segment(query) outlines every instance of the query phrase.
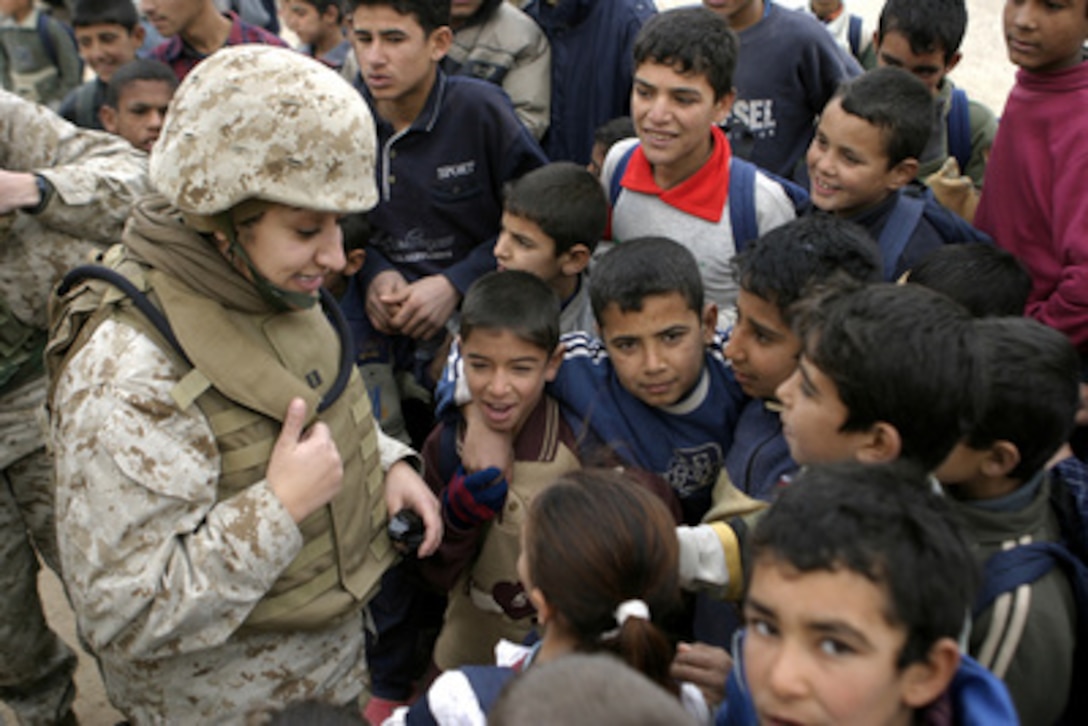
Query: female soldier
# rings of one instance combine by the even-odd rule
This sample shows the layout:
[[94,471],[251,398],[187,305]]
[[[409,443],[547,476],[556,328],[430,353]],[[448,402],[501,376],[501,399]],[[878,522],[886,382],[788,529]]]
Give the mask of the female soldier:
[[317,305],[323,276],[345,264],[337,215],[371,208],[376,199],[373,171],[376,135],[366,105],[348,84],[318,62],[284,49],[247,44],[222,50],[200,64],[178,89],[161,137],[152,153],[151,180],[162,196],[147,196],[133,211],[121,242],[105,256],[113,279],[62,285],[50,342],[52,430],[57,454],[59,549],[80,631],[99,659],[110,699],[133,723],[239,722],[248,711],[309,697],[353,705],[364,687],[363,609],[394,556],[385,530],[387,512],[411,507],[427,526],[420,554],[432,552],[442,534],[437,502],[405,459],[415,454],[381,434],[350,356],[351,344]]

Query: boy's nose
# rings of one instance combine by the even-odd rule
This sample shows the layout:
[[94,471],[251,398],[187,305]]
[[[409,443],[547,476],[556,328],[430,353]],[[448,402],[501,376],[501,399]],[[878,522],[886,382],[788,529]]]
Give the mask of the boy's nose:
[[804,676],[803,656],[794,649],[783,644],[778,650],[768,671],[767,684],[772,693],[781,701],[787,701],[799,698],[804,695],[806,686]]

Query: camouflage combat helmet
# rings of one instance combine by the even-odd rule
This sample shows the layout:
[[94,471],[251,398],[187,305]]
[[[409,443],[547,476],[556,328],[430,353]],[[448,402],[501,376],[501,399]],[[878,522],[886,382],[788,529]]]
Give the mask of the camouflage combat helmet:
[[150,178],[155,187],[187,216],[215,217],[250,199],[327,212],[352,212],[370,210],[378,200],[374,174],[376,139],[373,117],[359,93],[327,66],[292,50],[265,45],[249,44],[221,49],[194,68],[180,85],[174,97],[161,134],[150,156]]

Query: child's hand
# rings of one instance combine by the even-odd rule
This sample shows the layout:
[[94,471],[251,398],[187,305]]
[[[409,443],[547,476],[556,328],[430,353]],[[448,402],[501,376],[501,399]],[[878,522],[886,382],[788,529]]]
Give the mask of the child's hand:
[[473,401],[462,406],[461,411],[465,424],[464,438],[462,443],[461,460],[463,467],[468,471],[475,471],[491,467],[499,468],[507,480],[512,478],[513,463],[514,457],[512,435],[495,431],[486,425],[477,406]]
[[394,270],[386,270],[375,276],[368,287],[366,295],[366,312],[371,323],[375,329],[382,333],[391,334],[398,332],[391,322],[393,317],[399,310],[399,306],[389,304],[388,300],[396,297],[408,284],[402,274]]
[[925,182],[931,189],[938,202],[970,223],[973,223],[974,214],[978,204],[979,195],[972,181],[969,177],[962,175],[955,157],[949,157],[938,171],[926,178]]
[[444,490],[442,497],[443,509],[450,522],[462,529],[473,529],[493,519],[502,510],[508,491],[508,485],[499,468],[491,467],[466,475],[464,468],[460,466]]
[[700,689],[712,709],[724,700],[726,681],[732,668],[733,662],[728,652],[721,648],[701,643],[678,643],[675,657],[670,668],[670,675],[677,681],[691,683]]

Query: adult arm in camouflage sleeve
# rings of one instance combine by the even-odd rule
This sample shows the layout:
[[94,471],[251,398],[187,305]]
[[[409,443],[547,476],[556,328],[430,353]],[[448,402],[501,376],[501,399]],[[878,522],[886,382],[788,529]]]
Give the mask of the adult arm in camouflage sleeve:
[[47,180],[52,189],[48,203],[36,216],[42,225],[71,235],[76,239],[110,244],[117,241],[132,203],[150,189],[147,179],[147,156],[122,138],[103,132],[82,129],[68,122],[47,108],[27,101],[6,91],[0,90],[0,170],[38,173]]
[[[68,534],[60,543],[65,576],[82,632],[97,652],[118,652],[129,658],[150,658],[212,648],[228,640],[300,549],[303,539],[286,508],[265,479],[227,500],[216,501],[216,487],[220,462],[210,424],[196,408],[179,411],[169,396],[181,373],[148,338],[121,323],[105,322],[58,378],[54,435],[57,447],[58,509]],[[382,436],[380,450],[383,471],[404,458],[412,450]]]

